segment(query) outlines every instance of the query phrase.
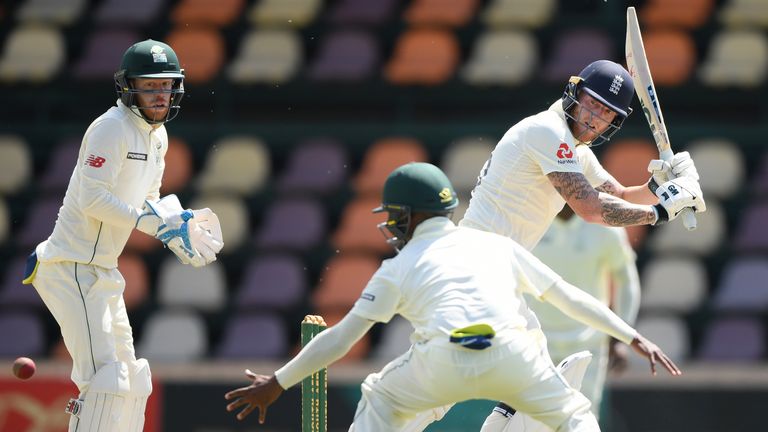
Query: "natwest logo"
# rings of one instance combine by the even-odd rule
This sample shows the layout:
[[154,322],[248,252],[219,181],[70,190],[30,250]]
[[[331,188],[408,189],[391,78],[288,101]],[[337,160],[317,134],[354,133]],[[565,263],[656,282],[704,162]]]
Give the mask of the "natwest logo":
[[561,143],[558,150],[556,154],[559,159],[569,159],[573,157],[573,152],[566,143]]
[[90,155],[89,155],[85,162],[85,164],[95,168],[101,168],[106,160],[106,159],[102,157],[96,156],[92,154]]

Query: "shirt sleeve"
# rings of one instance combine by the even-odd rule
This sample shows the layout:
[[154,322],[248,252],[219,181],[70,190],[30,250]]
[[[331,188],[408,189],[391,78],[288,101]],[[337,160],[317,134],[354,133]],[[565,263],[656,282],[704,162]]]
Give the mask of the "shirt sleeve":
[[582,172],[582,167],[573,144],[566,143],[557,134],[554,129],[541,124],[531,125],[526,134],[525,140],[527,152],[540,167],[543,174],[548,174],[552,172]]
[[400,288],[400,281],[396,273],[396,259],[390,259],[383,262],[381,266],[373,276],[366,286],[350,312],[367,319],[378,322],[388,322],[398,311],[402,295]]
[[579,145],[577,148],[577,154],[585,176],[589,182],[593,187],[597,187],[605,183],[613,178],[604,168],[600,163],[589,146],[585,145]]
[[89,130],[85,138],[85,147],[80,161],[81,179],[79,201],[82,211],[89,216],[108,224],[124,227],[134,227],[137,219],[140,214],[139,210],[117,198],[112,192],[115,186],[124,161],[125,147],[124,136],[121,123],[116,120],[104,119]]
[[510,242],[513,244],[516,261],[518,268],[518,281],[523,292],[527,293],[539,299],[545,291],[563,278],[559,275],[531,253],[515,242]]

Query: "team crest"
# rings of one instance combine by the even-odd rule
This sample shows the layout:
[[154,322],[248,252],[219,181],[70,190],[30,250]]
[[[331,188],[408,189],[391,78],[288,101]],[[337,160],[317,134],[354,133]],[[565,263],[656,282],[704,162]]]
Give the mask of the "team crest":
[[446,203],[452,201],[453,197],[452,191],[448,187],[444,188],[440,191],[439,195],[441,199],[441,203]]
[[609,88],[610,92],[616,95],[618,95],[620,91],[624,80],[620,75],[616,74]]
[[164,48],[158,45],[153,45],[150,51],[153,57],[153,61],[156,63],[161,62],[167,63],[168,62],[166,53],[164,52]]

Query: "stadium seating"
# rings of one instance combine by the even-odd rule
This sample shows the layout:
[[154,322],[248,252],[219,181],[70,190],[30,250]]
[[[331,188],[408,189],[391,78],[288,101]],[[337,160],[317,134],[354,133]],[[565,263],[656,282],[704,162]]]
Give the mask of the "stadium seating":
[[170,20],[178,25],[201,25],[199,24],[221,27],[229,25],[239,18],[245,4],[245,0],[183,0],[178,2],[170,13]]
[[727,0],[718,13],[719,20],[729,27],[745,27],[754,25],[765,28],[768,27],[768,13],[762,0]]
[[384,222],[387,218],[386,213],[372,213],[373,209],[381,205],[381,200],[375,196],[364,196],[356,199],[348,204],[343,211],[338,227],[332,236],[331,243],[340,252],[370,252],[380,255],[386,254],[392,250],[377,227],[378,224]]
[[252,259],[245,268],[243,277],[234,300],[234,306],[241,310],[264,310],[287,309],[299,305],[304,299],[308,290],[306,268],[298,257],[287,254],[271,254],[257,257]]
[[404,20],[413,26],[438,26],[459,27],[464,26],[472,19],[479,4],[478,0],[415,0],[410,3],[404,14]]
[[72,73],[75,78],[83,80],[97,80],[107,82],[112,79],[114,74],[120,67],[123,54],[131,45],[141,40],[138,32],[127,29],[103,29],[94,31],[86,41],[86,45],[74,66]]
[[706,296],[709,283],[706,270],[701,261],[694,258],[678,256],[668,256],[662,255],[653,259],[645,264],[641,277],[642,294],[641,299],[641,310],[653,312],[674,312],[678,314],[686,314],[698,308]]
[[301,192],[325,194],[333,193],[342,187],[350,172],[347,150],[344,144],[333,138],[309,138],[298,144],[291,154],[286,168],[278,175],[277,188],[283,193],[297,193]]
[[768,39],[764,33],[758,30],[742,29],[723,30],[714,36],[710,42],[705,59],[699,70],[699,77],[705,84],[714,87],[721,87],[734,86],[750,88],[763,84],[768,72]]
[[276,249],[283,250],[287,249],[306,252],[313,248],[319,247],[326,235],[328,223],[324,210],[319,202],[313,199],[297,198],[289,198],[277,201],[268,208],[264,217],[264,221],[255,238],[257,247],[262,250]]
[[230,136],[219,139],[211,148],[202,172],[196,177],[199,190],[203,192],[232,192],[244,195],[249,195],[261,189],[271,174],[270,150],[259,138],[247,136]]
[[642,25],[650,28],[671,27],[689,29],[696,29],[707,23],[711,16],[714,6],[714,0],[653,0],[648,2],[640,9],[639,16]]
[[27,253],[13,258],[5,268],[5,272],[2,279],[2,286],[0,286],[0,306],[4,306],[7,311],[13,308],[20,309],[39,310],[45,307],[43,302],[36,290],[32,285],[24,285],[21,283],[26,261]]
[[726,139],[711,138],[698,140],[689,143],[688,149],[700,175],[700,183],[706,198],[715,197],[721,199],[727,199],[731,197],[741,188],[746,169],[743,154],[735,143]]
[[159,304],[165,307],[187,307],[206,312],[217,312],[226,304],[226,278],[223,266],[218,261],[203,267],[197,268],[183,264],[174,257],[166,257],[159,270],[157,280],[157,299]]
[[319,12],[322,5],[322,0],[263,0],[255,3],[248,13],[249,20],[255,25],[269,27],[302,27],[307,25],[314,20]]
[[11,359],[20,356],[34,357],[43,354],[46,348],[45,343],[45,334],[42,322],[35,314],[24,312],[18,312],[4,311],[0,316],[0,328],[5,329],[0,334],[0,358],[6,358]]
[[484,33],[476,40],[470,59],[463,68],[462,73],[463,78],[468,82],[475,85],[518,85],[529,80],[538,64],[538,49],[535,39],[527,32],[508,30],[499,30]]
[[615,44],[608,34],[598,28],[590,27],[585,27],[569,30],[565,30],[558,34],[551,54],[544,67],[544,74],[543,78],[550,82],[565,84],[569,77],[576,74],[589,64],[596,59],[609,59],[614,58]]
[[341,0],[330,6],[329,17],[330,21],[336,24],[349,25],[378,25],[388,21],[393,15],[397,8],[398,0]]
[[84,9],[88,2],[85,0],[26,0],[21,5],[16,14],[17,21],[26,22],[44,22],[59,25],[70,25],[80,18]]
[[190,27],[185,26],[177,28],[167,35],[165,42],[173,47],[185,72],[185,81],[194,84],[200,84],[208,82],[215,78],[225,61],[226,47],[223,39],[218,30],[201,27]]
[[457,140],[445,149],[440,167],[446,174],[451,181],[457,193],[461,195],[467,196],[477,183],[478,176],[496,144],[494,139],[489,137],[464,137]]
[[321,47],[315,61],[308,68],[308,78],[322,82],[357,82],[367,79],[375,72],[375,68],[380,62],[380,54],[374,38],[366,32],[354,30],[342,30],[329,35],[323,39]]
[[685,227],[682,221],[676,219],[670,223],[662,225],[653,230],[653,234],[648,243],[650,250],[657,252],[680,252],[704,255],[711,253],[721,246],[727,233],[727,223],[726,216],[721,203],[715,199],[706,198],[707,209],[706,213],[696,213],[697,223],[696,235],[692,235]]
[[149,271],[143,259],[139,255],[130,253],[123,253],[118,259],[118,269],[125,280],[125,289],[123,295],[124,302],[127,310],[132,311],[136,308],[144,305],[149,296],[150,284]]
[[19,82],[27,82],[40,83],[50,81],[59,71],[66,59],[66,50],[64,37],[60,31],[55,28],[32,24],[16,27],[5,41],[0,59],[0,82],[14,83]]
[[654,84],[658,87],[667,86],[677,86],[686,82],[692,74],[697,63],[696,52],[696,47],[691,36],[686,32],[680,30],[665,29],[661,30],[644,31],[643,40],[649,65],[653,73]]
[[32,171],[32,159],[28,148],[23,138],[11,135],[0,135],[0,192],[6,194],[11,194],[16,192],[26,184]]
[[768,278],[768,260],[757,257],[746,257],[738,259],[732,259],[725,267],[712,306],[719,311],[746,311],[758,313],[768,309],[768,292],[765,288],[765,283]]
[[188,310],[169,310],[161,309],[147,319],[142,337],[138,344],[137,349],[141,356],[146,358],[153,362],[188,362],[198,360],[206,356],[208,349],[208,339],[206,323],[199,314]]
[[227,75],[232,82],[240,84],[267,83],[281,83],[291,80],[298,72],[299,68],[303,62],[303,49],[300,38],[295,32],[285,29],[255,29],[248,33],[240,43],[237,56],[230,64],[227,71]]
[[94,15],[95,22],[100,25],[134,26],[145,25],[156,19],[163,8],[164,0],[132,0],[128,2],[121,0],[105,0],[99,4]]
[[165,156],[166,164],[163,174],[160,192],[162,196],[173,193],[181,192],[188,184],[193,175],[193,163],[191,151],[185,141],[178,137],[170,136],[168,144],[168,149]]
[[765,355],[765,331],[759,320],[751,317],[725,317],[716,319],[707,326],[699,351],[698,358],[703,361],[716,362],[755,362]]
[[[233,317],[228,321],[221,343],[216,349],[216,357],[224,359],[281,359],[286,356],[288,349],[288,330],[280,317],[275,314],[261,313],[257,314],[240,314]],[[253,340],[254,335],[258,335],[258,343]]]
[[495,27],[513,28],[518,27],[539,28],[546,24],[550,21],[557,10],[557,2],[554,0],[491,0],[482,12],[481,16],[483,21],[490,26]]
[[379,195],[390,172],[401,165],[411,162],[427,162],[427,152],[420,141],[411,137],[384,137],[373,143],[367,150],[360,168],[354,180],[354,188],[359,195],[370,194]]
[[393,55],[384,68],[384,76],[388,82],[398,85],[421,85],[432,86],[444,83],[452,77],[459,61],[459,47],[455,35],[451,32],[443,30],[428,28],[416,28],[407,31],[401,35],[397,42]]

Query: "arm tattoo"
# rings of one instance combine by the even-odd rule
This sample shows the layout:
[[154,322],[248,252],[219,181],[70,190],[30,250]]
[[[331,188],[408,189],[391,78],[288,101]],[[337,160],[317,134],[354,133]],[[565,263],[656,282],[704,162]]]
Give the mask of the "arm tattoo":
[[588,199],[592,195],[597,195],[597,191],[590,185],[582,173],[560,172],[552,172],[547,175],[553,185],[558,192],[569,203],[571,199],[582,200]]
[[567,202],[578,201],[588,201],[597,200],[595,204],[600,206],[600,215],[604,224],[612,226],[624,226],[652,224],[655,218],[653,211],[644,206],[630,203],[613,195],[617,190],[614,184],[607,182],[596,189],[591,186],[582,173],[551,172],[547,176],[557,191]]
[[621,196],[618,189],[615,184],[611,181],[606,181],[606,182],[596,188],[597,191],[612,195],[613,196],[620,197],[621,199]]
[[601,215],[604,222],[609,225],[614,226],[624,226],[653,224],[655,219],[655,213],[643,206],[630,203],[614,196],[605,194],[599,195],[601,206]]

